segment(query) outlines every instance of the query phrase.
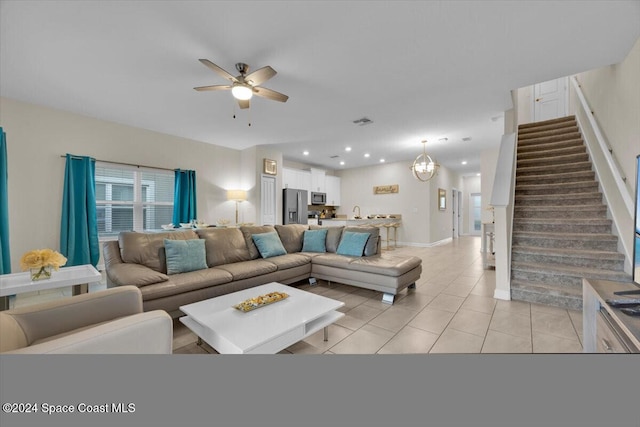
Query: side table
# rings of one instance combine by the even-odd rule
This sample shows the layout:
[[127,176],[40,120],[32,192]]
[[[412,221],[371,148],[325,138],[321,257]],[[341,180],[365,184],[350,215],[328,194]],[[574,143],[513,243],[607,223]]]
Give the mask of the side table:
[[88,292],[88,284],[101,281],[102,275],[96,268],[91,265],[78,265],[80,266],[63,267],[53,273],[50,279],[35,281],[30,281],[30,272],[24,272],[0,275],[0,311],[9,309],[9,296],[29,292],[59,288],[69,286],[74,286],[73,295]]

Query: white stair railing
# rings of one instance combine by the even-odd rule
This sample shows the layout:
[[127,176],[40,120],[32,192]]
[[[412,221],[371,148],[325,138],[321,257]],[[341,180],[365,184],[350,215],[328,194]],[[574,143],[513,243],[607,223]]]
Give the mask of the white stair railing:
[[516,148],[516,133],[510,133],[502,136],[490,204],[494,208],[495,234],[494,248],[495,252],[496,286],[493,298],[505,300],[511,300],[511,287],[510,283],[511,273],[511,250],[513,218],[513,210],[515,190]]
[[633,219],[634,215],[633,198],[630,190],[626,183],[626,179],[621,172],[612,149],[608,145],[605,138],[583,93],[576,76],[572,76],[570,80],[578,102],[576,106],[575,116],[591,160],[614,224],[614,232],[619,238],[619,248],[625,255],[625,271],[631,274],[631,263],[633,255],[633,234],[630,230],[634,230]]

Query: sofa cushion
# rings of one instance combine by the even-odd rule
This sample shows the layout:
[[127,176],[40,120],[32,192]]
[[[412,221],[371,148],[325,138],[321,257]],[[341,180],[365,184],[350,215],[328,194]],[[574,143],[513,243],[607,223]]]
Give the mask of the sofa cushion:
[[269,258],[268,261],[276,265],[278,271],[285,270],[296,267],[311,263],[310,262],[310,257],[300,254],[285,254],[287,255],[278,256]]
[[276,225],[274,226],[287,253],[294,253],[301,252],[303,244],[303,238],[304,232],[310,228],[306,225],[302,224],[288,224],[284,225]]
[[275,228],[272,226],[241,226],[240,229],[243,235],[247,249],[248,249],[250,259],[256,259],[260,257],[260,254],[252,238],[252,234],[259,234],[271,232],[275,231]]
[[390,255],[386,253],[376,257],[364,257],[352,260],[346,267],[350,270],[371,273],[388,276],[398,277],[421,265],[422,260],[415,256],[406,256]]
[[164,239],[166,257],[167,271],[169,275],[194,271],[207,268],[205,248],[205,241],[197,238],[189,240],[174,240]]
[[263,275],[277,271],[277,265],[267,260],[258,259],[254,260],[222,265],[214,268],[226,271],[232,275],[234,281],[251,278],[257,276]]
[[311,225],[310,229],[314,230],[319,229],[327,229],[326,246],[326,251],[330,253],[336,253],[341,237],[343,231],[345,227],[341,226],[335,227],[330,227]]
[[207,269],[171,275],[168,281],[149,285],[140,288],[144,301],[167,297],[185,293],[218,285],[232,282],[233,277],[229,272],[215,268],[207,268]]
[[251,259],[242,231],[237,228],[224,228],[210,227],[212,228],[197,229],[196,234],[205,241],[207,265],[210,267],[243,261],[247,261]]
[[262,258],[268,258],[276,256],[285,255],[287,252],[280,240],[278,233],[274,231],[274,232],[265,233],[257,234],[252,235],[252,238]]
[[345,230],[342,234],[342,237],[336,253],[340,255],[353,256],[357,257],[363,255],[365,247],[370,236],[370,233],[357,232]]
[[191,229],[186,231],[173,231],[161,233],[121,232],[118,238],[122,261],[126,263],[141,264],[161,273],[167,273],[166,266],[164,242],[165,239],[180,240],[196,239],[198,236]]
[[166,281],[170,278],[165,274],[161,273],[151,269],[143,265],[137,264],[120,263],[111,265],[107,272],[110,280],[120,286],[126,285],[143,286]]
[[303,252],[318,252],[322,253],[326,252],[326,240],[328,229],[320,229],[318,230],[306,230],[304,233],[302,249]]
[[378,244],[380,231],[378,227],[356,226],[352,227],[345,227],[344,231],[358,232],[371,234],[369,238],[364,249],[364,256],[371,256],[375,255],[378,251]]

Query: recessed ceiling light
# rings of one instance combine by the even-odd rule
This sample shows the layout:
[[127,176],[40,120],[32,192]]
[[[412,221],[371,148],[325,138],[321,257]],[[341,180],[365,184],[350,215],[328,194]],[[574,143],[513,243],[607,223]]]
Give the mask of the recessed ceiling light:
[[346,163],[344,161],[340,161],[340,165],[344,165]]
[[384,157],[383,159],[382,157],[380,160],[380,163],[384,163],[385,161]]
[[303,155],[308,156],[309,155],[309,151],[304,150],[306,151],[303,152]]
[[476,176],[478,176],[478,177],[482,175],[479,173],[477,173]]
[[347,146],[345,149],[345,151],[350,152],[351,151],[351,147]]
[[462,161],[461,163],[462,165],[466,165],[467,163],[467,161]]
[[365,153],[364,156],[365,158],[369,158],[370,156],[370,154],[369,153]]

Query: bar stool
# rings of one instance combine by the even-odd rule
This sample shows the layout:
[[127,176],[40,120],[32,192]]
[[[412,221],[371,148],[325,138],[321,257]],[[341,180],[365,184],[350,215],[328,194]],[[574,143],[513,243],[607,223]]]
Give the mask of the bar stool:
[[401,223],[399,222],[395,222],[391,224],[391,226],[394,230],[393,237],[394,248],[397,248],[397,230],[401,225]]
[[393,226],[393,223],[384,223],[383,225],[386,229],[386,238],[387,236],[386,243],[386,248],[387,250],[391,250],[394,249],[390,247],[390,228],[394,227]]
[[385,240],[382,231],[383,226],[384,228],[384,224],[382,223],[374,223],[371,225],[379,229],[379,233],[380,245],[381,249],[383,249]]

